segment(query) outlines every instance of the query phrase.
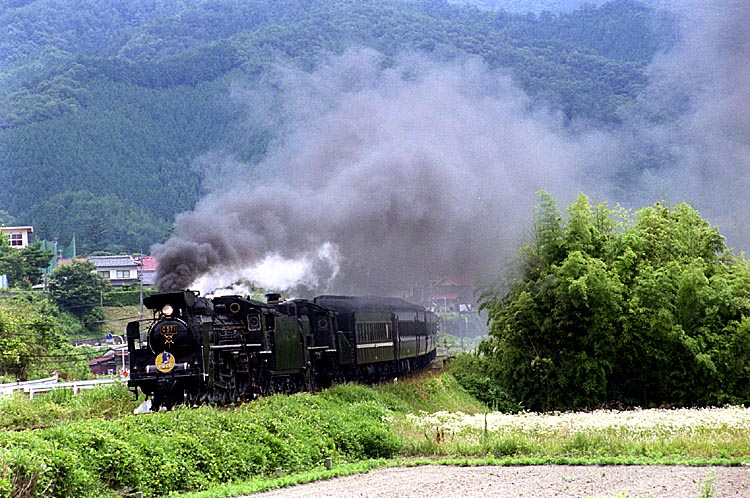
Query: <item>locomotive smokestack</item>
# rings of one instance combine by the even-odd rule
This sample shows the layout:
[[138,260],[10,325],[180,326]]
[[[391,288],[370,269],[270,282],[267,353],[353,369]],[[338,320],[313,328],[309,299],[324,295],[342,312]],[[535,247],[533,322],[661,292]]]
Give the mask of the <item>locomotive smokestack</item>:
[[278,293],[269,293],[265,295],[268,304],[278,304],[280,301],[281,295]]

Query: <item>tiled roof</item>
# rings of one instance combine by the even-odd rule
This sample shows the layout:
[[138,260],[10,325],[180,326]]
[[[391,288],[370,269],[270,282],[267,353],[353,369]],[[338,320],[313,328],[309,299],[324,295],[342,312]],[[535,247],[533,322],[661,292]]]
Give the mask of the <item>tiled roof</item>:
[[128,255],[119,255],[115,256],[93,256],[89,257],[89,261],[93,263],[97,268],[104,267],[136,267],[137,263]]
[[156,259],[152,256],[144,256],[142,259],[143,270],[146,271],[154,271],[158,268],[158,263]]

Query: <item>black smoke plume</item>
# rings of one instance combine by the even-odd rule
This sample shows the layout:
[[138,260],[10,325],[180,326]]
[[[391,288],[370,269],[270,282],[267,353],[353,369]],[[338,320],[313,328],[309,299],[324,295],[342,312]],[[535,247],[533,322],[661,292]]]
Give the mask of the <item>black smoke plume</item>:
[[288,70],[275,75],[274,86],[284,88],[282,103],[287,125],[282,139],[259,165],[246,165],[212,154],[213,169],[232,179],[201,201],[194,211],[178,216],[176,232],[167,243],[153,249],[160,263],[159,288],[170,289],[191,286],[200,276],[224,274],[257,279],[258,266],[273,256],[281,279],[291,261],[307,270],[299,279],[305,286],[360,292],[387,292],[407,288],[432,276],[451,274],[473,275],[497,265],[500,255],[515,246],[520,229],[527,225],[535,190],[542,188],[563,192],[572,190],[577,166],[591,159],[590,150],[602,149],[595,135],[569,139],[557,115],[531,109],[531,102],[502,74],[490,71],[476,59],[452,64],[429,63],[414,56],[385,69],[380,54],[363,48],[335,57],[310,74]]

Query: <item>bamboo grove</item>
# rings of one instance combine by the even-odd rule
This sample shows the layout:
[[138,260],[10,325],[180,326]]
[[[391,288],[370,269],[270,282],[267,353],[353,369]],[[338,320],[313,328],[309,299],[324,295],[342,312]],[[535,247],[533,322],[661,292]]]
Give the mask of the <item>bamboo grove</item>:
[[622,209],[609,209],[604,203],[592,206],[586,196],[580,194],[563,216],[551,194],[541,192],[535,218],[533,235],[519,252],[515,273],[500,289],[485,289],[483,299],[491,324],[490,338],[479,347],[486,360],[487,373],[526,409],[537,410],[632,406],[699,406],[744,403],[750,400],[750,266],[743,255],[732,254],[721,234],[685,202],[671,206],[659,203],[632,213]]

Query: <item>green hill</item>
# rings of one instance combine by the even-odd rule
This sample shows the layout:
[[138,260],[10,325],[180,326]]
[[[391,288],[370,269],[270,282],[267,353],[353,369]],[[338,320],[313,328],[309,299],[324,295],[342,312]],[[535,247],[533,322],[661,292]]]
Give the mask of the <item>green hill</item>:
[[643,69],[661,47],[670,42],[668,23],[641,3],[622,0],[565,14],[512,14],[454,5],[444,1],[325,1],[321,0],[189,1],[4,0],[0,5],[0,28],[9,35],[0,39],[0,180],[6,188],[0,190],[0,209],[20,223],[35,225],[37,237],[68,242],[75,233],[80,254],[96,251],[147,251],[151,244],[164,240],[177,213],[192,209],[210,185],[198,159],[217,149],[249,163],[262,158],[270,141],[279,135],[278,116],[264,116],[263,123],[247,124],[257,118],[233,96],[239,86],[258,81],[285,63],[310,71],[326,53],[340,53],[349,47],[371,47],[388,57],[413,50],[438,59],[478,56],[491,68],[505,68],[534,100],[561,112],[568,121],[581,119],[606,125],[618,123],[620,106],[632,101],[645,84]]

